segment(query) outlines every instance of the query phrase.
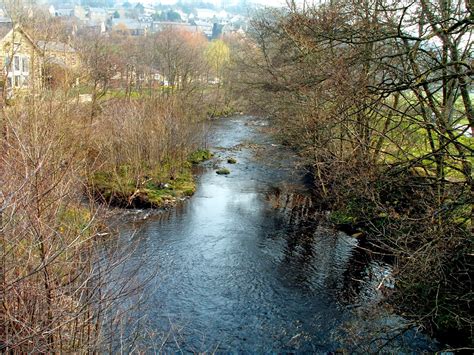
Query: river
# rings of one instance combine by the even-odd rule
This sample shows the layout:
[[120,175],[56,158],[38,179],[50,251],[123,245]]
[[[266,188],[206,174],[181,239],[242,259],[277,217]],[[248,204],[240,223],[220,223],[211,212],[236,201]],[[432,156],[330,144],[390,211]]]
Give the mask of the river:
[[[151,211],[131,212],[120,223],[120,241],[134,241],[134,249],[124,269],[137,267],[139,280],[149,277],[137,307],[133,311],[126,333],[151,351],[216,352],[332,352],[345,350],[362,352],[373,351],[411,351],[434,350],[436,344],[413,327],[396,336],[406,323],[402,318],[391,313],[383,301],[383,294],[393,287],[389,266],[378,260],[369,259],[358,247],[358,239],[331,228],[315,210],[305,181],[307,177],[300,160],[291,150],[276,143],[268,132],[269,128],[266,121],[246,116],[236,116],[211,123],[208,144],[215,157],[199,168],[197,194],[168,211]],[[230,175],[215,174],[218,167],[227,167]],[[236,158],[236,165],[226,162],[229,157]]]

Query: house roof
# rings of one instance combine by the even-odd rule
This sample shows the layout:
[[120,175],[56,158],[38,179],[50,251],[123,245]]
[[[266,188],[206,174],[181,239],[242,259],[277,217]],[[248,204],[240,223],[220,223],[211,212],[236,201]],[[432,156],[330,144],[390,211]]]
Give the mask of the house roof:
[[1,39],[7,35],[5,34],[8,34],[12,28],[12,20],[6,17],[0,17],[0,39]]
[[85,20],[87,21],[82,21],[82,24],[86,27],[100,27],[104,24],[105,25],[104,21],[96,20]]
[[159,30],[167,28],[173,28],[183,30],[185,30],[189,32],[198,32],[198,26],[187,23],[176,22],[156,21],[158,22],[153,22],[152,25],[154,30]]
[[58,66],[62,68],[68,68],[68,67],[64,61],[62,59],[54,57],[47,57],[45,60],[45,64],[50,65],[54,65]]
[[61,42],[47,41],[37,41],[36,43],[40,49],[41,48],[44,51],[48,51],[63,52],[72,53],[76,52],[74,48],[73,48],[67,44]]
[[57,8],[59,9],[55,9],[54,12],[56,16],[65,17],[69,17],[73,15],[74,11],[72,8]]
[[144,29],[148,26],[146,24],[132,19],[115,19],[111,22],[113,26],[122,25],[126,26],[128,30],[137,30]]
[[198,21],[194,21],[194,22],[196,25],[197,26],[205,28],[212,28],[213,26],[213,24],[205,21],[196,20]]
[[93,13],[98,14],[106,15],[108,14],[106,9],[102,8],[90,7],[89,9],[89,13]]
[[14,37],[13,33],[16,31],[22,34],[24,38],[26,38],[38,52],[39,52],[42,56],[43,52],[33,40],[24,30],[20,25],[16,24],[14,27],[10,27],[9,31],[4,35],[0,37],[0,40],[2,40],[6,38],[7,36],[11,36],[12,39]]

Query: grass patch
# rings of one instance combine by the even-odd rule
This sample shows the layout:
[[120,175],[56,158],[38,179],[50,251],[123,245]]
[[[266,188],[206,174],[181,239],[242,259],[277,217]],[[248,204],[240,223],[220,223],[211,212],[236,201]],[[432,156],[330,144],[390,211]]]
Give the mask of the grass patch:
[[111,172],[99,172],[94,174],[90,179],[89,183],[92,188],[97,199],[114,206],[126,208],[157,208],[174,203],[177,199],[193,195],[196,188],[190,165],[188,164],[182,164],[178,169],[169,164],[164,164],[151,169],[144,169],[141,174],[134,174],[128,166],[122,166]]
[[237,160],[236,159],[231,157],[232,158],[228,158],[227,160],[227,163],[232,164],[236,164],[237,162]]
[[356,221],[356,217],[352,215],[345,211],[339,210],[335,211],[332,211],[329,216],[329,220],[336,225],[351,225],[355,223]]
[[[104,95],[99,98],[102,101],[106,101],[112,99],[123,99],[128,98],[133,99],[137,99],[159,95],[170,94],[172,93],[174,88],[170,86],[160,86],[156,87],[144,87],[139,90],[134,89],[128,92],[123,88],[111,88],[106,91]],[[93,86],[82,85],[71,89],[70,94],[73,96],[84,94],[88,94],[92,95],[93,91]]]
[[88,229],[90,222],[92,217],[89,209],[83,206],[79,205],[70,205],[63,208],[57,216],[58,217],[59,229],[60,233],[67,231],[69,231],[77,235],[82,233]]
[[89,186],[91,187],[96,199],[116,207],[129,208],[157,208],[172,204],[181,198],[191,196],[195,193],[196,188],[192,171],[192,166],[211,158],[213,155],[208,149],[200,149],[190,154],[186,161],[169,161],[153,167],[144,165],[138,166],[121,165],[112,170],[95,172],[89,179]]
[[188,162],[195,165],[207,160],[211,159],[213,157],[213,153],[206,149],[199,149],[190,154],[188,158]]
[[209,109],[207,113],[209,118],[228,117],[236,113],[237,111],[233,107],[226,105],[222,107],[214,107]]

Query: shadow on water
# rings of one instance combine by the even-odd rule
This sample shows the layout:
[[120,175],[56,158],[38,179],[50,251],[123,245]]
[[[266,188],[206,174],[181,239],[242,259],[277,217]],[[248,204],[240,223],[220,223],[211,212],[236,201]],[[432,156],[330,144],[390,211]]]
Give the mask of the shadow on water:
[[[359,240],[324,225],[321,213],[317,211],[304,183],[306,175],[301,161],[292,151],[275,143],[264,131],[267,122],[247,117],[239,117],[214,122],[210,128],[209,145],[217,156],[202,168],[199,176],[197,194],[171,211],[130,213],[121,225],[120,238],[125,242],[133,240],[136,246],[128,263],[135,270],[139,264],[145,276],[152,270],[156,272],[146,287],[141,304],[131,313],[136,333],[129,326],[126,335],[140,334],[141,345],[157,351],[182,351],[333,352],[341,348],[351,351],[374,351],[388,343],[384,350],[432,350],[435,344],[412,328],[407,328],[403,319],[392,314],[383,305],[383,294],[393,286],[389,265],[370,257],[359,246]],[[215,174],[216,167],[226,167],[232,172],[227,177]],[[236,164],[227,164],[229,157],[236,159]],[[409,329],[400,335],[400,329]]]

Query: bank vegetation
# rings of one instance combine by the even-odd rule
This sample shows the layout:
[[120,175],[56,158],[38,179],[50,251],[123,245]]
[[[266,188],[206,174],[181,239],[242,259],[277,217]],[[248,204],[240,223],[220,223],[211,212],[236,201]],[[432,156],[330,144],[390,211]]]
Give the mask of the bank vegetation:
[[473,262],[473,153],[474,113],[472,105],[472,40],[473,10],[471,3],[463,1],[428,1],[340,0],[316,5],[300,4],[290,1],[286,9],[263,12],[255,16],[250,38],[239,43],[241,49],[234,58],[239,67],[240,81],[254,110],[272,118],[281,140],[294,148],[304,157],[314,178],[314,191],[321,208],[331,210],[330,219],[337,225],[364,233],[373,249],[393,262],[397,288],[390,299],[403,315],[424,325],[427,331],[455,347],[473,347],[472,288]]
[[[67,41],[79,56],[81,65],[75,73],[63,71],[61,77],[47,77],[40,92],[23,92],[11,96],[4,86],[0,116],[1,135],[0,149],[0,351],[20,353],[88,352],[120,350],[122,340],[134,334],[124,334],[121,327],[125,318],[118,310],[123,309],[123,301],[137,292],[144,280],[121,274],[121,264],[128,254],[119,246],[112,247],[115,233],[105,222],[109,206],[132,208],[164,207],[194,193],[195,188],[192,166],[211,157],[206,145],[205,120],[209,117],[232,111],[231,102],[224,84],[229,54],[229,46],[222,40],[210,42],[200,34],[170,29],[145,37],[133,37],[126,33],[114,33],[109,37],[93,32],[79,33],[70,41],[67,24],[42,16],[39,11],[33,18],[13,7],[9,8],[13,22],[36,39],[46,41]],[[127,342],[127,349],[133,349],[133,342]]]

